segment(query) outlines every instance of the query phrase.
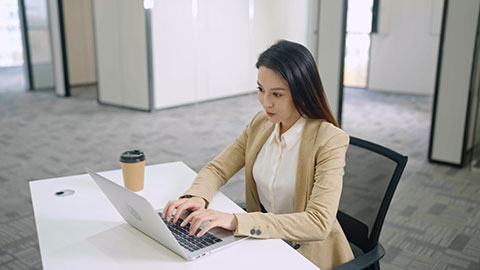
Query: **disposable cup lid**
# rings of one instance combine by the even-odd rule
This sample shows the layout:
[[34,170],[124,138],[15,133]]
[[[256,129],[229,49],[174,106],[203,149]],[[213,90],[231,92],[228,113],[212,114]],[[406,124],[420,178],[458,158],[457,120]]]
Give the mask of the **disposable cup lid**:
[[120,158],[120,162],[127,163],[133,163],[140,162],[145,160],[145,155],[142,151],[138,150],[132,150],[130,151],[126,151],[123,153],[122,154]]

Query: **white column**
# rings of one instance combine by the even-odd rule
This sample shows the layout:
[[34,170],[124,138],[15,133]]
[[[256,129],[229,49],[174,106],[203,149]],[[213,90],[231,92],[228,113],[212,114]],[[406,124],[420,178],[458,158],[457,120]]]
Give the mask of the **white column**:
[[343,79],[343,61],[344,35],[345,27],[344,23],[346,13],[344,16],[345,5],[345,1],[341,0],[320,0],[319,28],[318,51],[317,64],[326,94],[334,116],[339,120],[339,106],[340,92]]
[[63,60],[62,43],[60,29],[59,13],[58,0],[48,0],[49,15],[50,25],[50,30],[52,49],[52,54],[54,70],[55,86],[55,91],[58,96],[65,96],[66,92],[65,86],[64,69]]

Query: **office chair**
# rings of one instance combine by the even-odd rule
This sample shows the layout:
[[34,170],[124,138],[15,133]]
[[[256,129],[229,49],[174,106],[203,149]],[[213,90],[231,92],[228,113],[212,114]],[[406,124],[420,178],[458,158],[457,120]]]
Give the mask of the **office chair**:
[[382,146],[354,137],[350,137],[350,145],[346,154],[345,174],[343,180],[343,189],[337,218],[351,245],[356,259],[335,268],[337,270],[366,269],[380,269],[379,260],[385,255],[385,250],[379,242],[379,238],[385,217],[396,188],[407,162],[407,157]]

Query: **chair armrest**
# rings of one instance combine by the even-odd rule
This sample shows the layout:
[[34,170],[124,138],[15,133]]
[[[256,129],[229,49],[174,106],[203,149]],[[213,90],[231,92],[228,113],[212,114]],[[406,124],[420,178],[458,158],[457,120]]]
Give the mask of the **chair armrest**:
[[378,261],[385,255],[385,251],[383,247],[379,242],[378,244],[375,248],[368,252],[359,256],[353,260],[344,264],[333,269],[337,270],[354,270],[363,269],[373,264]]

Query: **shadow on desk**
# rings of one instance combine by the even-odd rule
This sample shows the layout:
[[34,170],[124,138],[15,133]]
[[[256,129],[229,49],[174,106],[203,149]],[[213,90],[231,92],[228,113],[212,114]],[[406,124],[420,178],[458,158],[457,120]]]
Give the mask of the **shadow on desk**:
[[117,261],[118,263],[136,261],[149,262],[185,262],[185,260],[176,254],[136,229],[127,224],[122,224],[115,227],[87,238],[87,241],[93,245],[97,249],[103,253],[107,254],[109,258]]

